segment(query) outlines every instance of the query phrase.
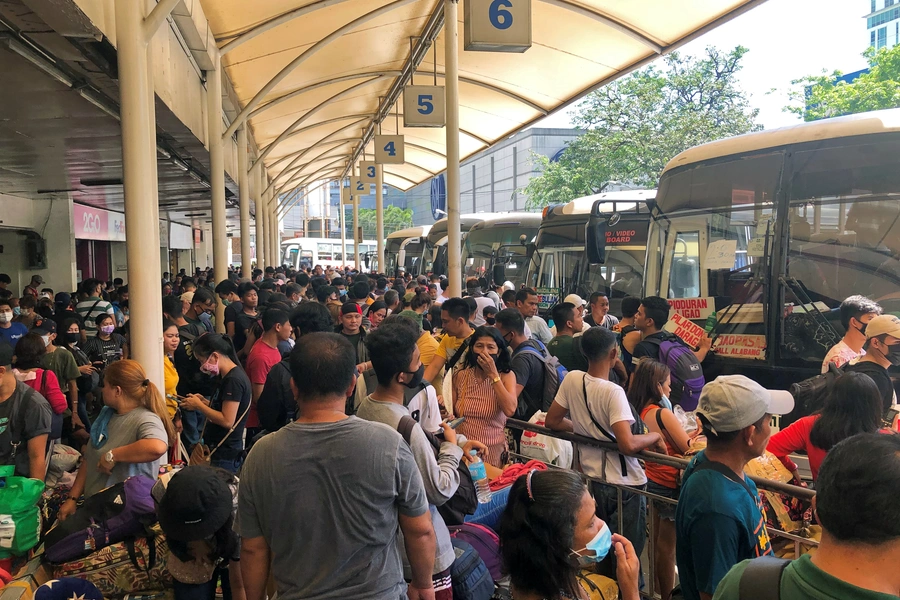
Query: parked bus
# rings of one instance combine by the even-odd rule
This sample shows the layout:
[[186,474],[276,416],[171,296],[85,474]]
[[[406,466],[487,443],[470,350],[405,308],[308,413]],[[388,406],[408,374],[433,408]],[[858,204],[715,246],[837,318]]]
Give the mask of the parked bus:
[[[342,254],[341,240],[333,238],[310,238],[302,237],[281,241],[282,264],[289,265],[296,269],[311,268],[320,265],[324,267],[338,267],[355,263],[353,251],[354,242],[351,238],[346,240],[347,256],[345,260]],[[363,254],[376,250],[376,242],[372,240],[365,240],[359,245]]]
[[502,285],[509,280],[517,289],[524,282],[527,270],[527,248],[532,244],[540,226],[542,218],[540,213],[516,212],[482,215],[483,220],[472,226],[466,237],[462,257],[463,277],[485,277],[489,285]]
[[[383,272],[392,277],[396,277],[401,269],[415,276],[423,272],[421,268],[422,264],[422,254],[431,226],[418,226],[395,231],[387,236],[385,247],[385,259],[386,267]],[[381,271],[376,259],[374,264],[376,271]]]
[[[528,264],[527,284],[539,292],[541,314],[546,314],[559,300],[574,292],[587,301],[592,292],[601,291],[609,295],[612,313],[618,313],[622,297],[641,295],[648,227],[650,220],[649,202],[656,196],[656,190],[633,190],[597,194],[573,200],[564,205],[549,206],[545,208],[533,251]],[[600,240],[588,234],[605,227],[602,239],[605,250],[602,257],[588,255],[602,251],[597,247]]]
[[[433,273],[439,275],[447,275],[448,264],[447,249],[448,228],[447,223],[448,219],[444,217],[433,224],[427,236],[422,256],[423,273]],[[463,242],[470,228],[484,218],[485,214],[461,214],[460,219],[460,226]]]
[[661,177],[650,228],[644,285],[645,294],[667,297],[678,315],[699,325],[710,324],[715,350],[703,364],[708,379],[721,374],[742,373],[770,387],[782,389],[819,371],[825,354],[843,335],[838,308],[843,298],[860,293],[880,303],[886,312],[900,313],[900,174],[896,164],[900,149],[900,109],[837,118],[740,136],[699,146],[679,154],[667,165]]

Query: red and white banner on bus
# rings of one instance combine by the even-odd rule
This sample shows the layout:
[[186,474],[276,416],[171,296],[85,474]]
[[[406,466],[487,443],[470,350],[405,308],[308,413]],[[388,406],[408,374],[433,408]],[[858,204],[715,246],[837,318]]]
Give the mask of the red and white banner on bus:
[[664,327],[664,330],[671,332],[683,340],[685,343],[694,348],[698,347],[701,339],[706,335],[705,329],[695,324],[689,319],[677,313],[671,315],[670,319]]
[[722,334],[717,337],[713,345],[713,351],[721,356],[731,358],[738,358],[762,360],[765,359],[766,339],[766,335],[742,334]]
[[714,298],[710,297],[704,298],[667,299],[672,310],[672,314],[677,314],[688,319],[697,320],[705,320],[708,316],[714,312],[715,308]]

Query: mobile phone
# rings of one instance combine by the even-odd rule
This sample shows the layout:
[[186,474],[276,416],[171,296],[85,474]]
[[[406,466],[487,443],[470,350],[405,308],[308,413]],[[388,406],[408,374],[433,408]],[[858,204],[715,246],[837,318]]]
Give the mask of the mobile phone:
[[182,403],[183,397],[179,396],[171,394],[166,394],[166,398],[174,401],[178,404]]
[[459,417],[448,422],[449,427],[455,430],[458,426],[462,424],[466,419],[465,417]]

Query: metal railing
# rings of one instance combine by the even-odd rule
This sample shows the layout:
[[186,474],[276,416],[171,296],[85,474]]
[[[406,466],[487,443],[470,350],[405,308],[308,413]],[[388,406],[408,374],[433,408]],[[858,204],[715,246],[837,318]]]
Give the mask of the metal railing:
[[[617,501],[618,531],[624,531],[622,507],[624,490],[647,498],[649,537],[646,547],[648,560],[641,563],[646,576],[645,589],[640,592],[643,598],[659,599],[655,584],[655,548],[656,528],[655,524],[656,508],[651,500],[677,505],[677,500],[656,495],[646,491],[623,485],[607,482],[604,477],[600,479],[580,474],[585,480],[617,489]],[[619,452],[617,444],[562,431],[555,431],[545,427],[514,419],[509,419],[506,424],[508,428],[537,433],[581,445]],[[759,489],[783,494],[809,502],[815,495],[814,491],[806,488],[749,475],[748,476]],[[683,469],[689,464],[689,460],[644,450],[632,456],[647,462]],[[802,551],[801,546],[818,546],[818,541],[790,532],[767,528],[767,532],[770,538],[775,537],[784,538],[794,543],[794,556],[799,557]],[[533,459],[516,453],[516,457],[526,460]],[[548,464],[548,468],[559,468],[553,466]]]

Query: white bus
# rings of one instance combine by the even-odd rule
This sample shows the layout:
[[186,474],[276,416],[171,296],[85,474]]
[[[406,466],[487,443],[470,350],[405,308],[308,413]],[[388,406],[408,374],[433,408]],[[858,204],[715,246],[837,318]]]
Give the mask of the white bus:
[[380,272],[384,272],[390,277],[396,277],[401,269],[415,276],[424,272],[421,268],[422,264],[422,254],[431,226],[418,226],[395,231],[387,236],[385,247],[385,256],[386,268],[382,271],[381,266],[376,264],[374,268]]
[[742,373],[771,388],[784,388],[819,371],[825,353],[844,333],[837,308],[845,298],[860,293],[880,303],[886,312],[900,313],[900,167],[900,109],[835,118],[721,140],[687,150],[670,161],[661,176],[648,238],[644,293],[668,298],[675,312],[701,326],[715,313],[714,351],[703,365],[708,380],[719,374]]
[[[346,243],[347,257],[342,256],[341,238],[313,238],[301,237],[282,241],[281,245],[282,255],[282,263],[297,269],[306,268],[312,268],[318,265],[325,267],[336,267],[355,264],[353,239],[347,238]],[[372,240],[365,240],[359,245],[362,254],[376,251],[376,242]]]

